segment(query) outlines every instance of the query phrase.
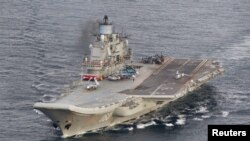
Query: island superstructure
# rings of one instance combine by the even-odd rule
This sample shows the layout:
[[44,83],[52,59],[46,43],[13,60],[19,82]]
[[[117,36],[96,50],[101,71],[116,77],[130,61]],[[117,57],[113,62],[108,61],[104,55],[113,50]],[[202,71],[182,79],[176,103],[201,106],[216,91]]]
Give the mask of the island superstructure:
[[85,80],[91,78],[89,77],[94,77],[98,79],[99,80],[101,80],[106,77],[113,74],[117,71],[122,70],[120,69],[124,67],[126,61],[130,60],[132,53],[130,48],[128,48],[128,40],[120,35],[121,34],[115,33],[113,31],[113,27],[112,23],[108,21],[108,16],[104,16],[103,20],[104,21],[99,23],[99,32],[94,43],[89,45],[89,47],[91,51],[90,56],[89,58],[85,57],[84,64],[87,68],[87,73],[89,74],[84,74],[84,76],[83,76]]
[[108,128],[118,124],[138,118],[150,112],[162,107],[172,101],[184,96],[216,76],[223,73],[224,69],[216,61],[207,59],[182,59],[160,55],[147,56],[140,59],[133,59],[132,54],[132,50],[128,46],[128,41],[126,37],[113,31],[113,24],[108,20],[108,16],[104,16],[103,20],[99,24],[99,32],[95,39],[94,43],[88,45],[91,51],[90,56],[83,58],[83,66],[88,70],[82,74],[80,82],[74,82],[74,86],[55,101],[50,103],[35,103],[33,108],[40,110],[60,128],[64,137],[82,134],[91,131],[103,128]]

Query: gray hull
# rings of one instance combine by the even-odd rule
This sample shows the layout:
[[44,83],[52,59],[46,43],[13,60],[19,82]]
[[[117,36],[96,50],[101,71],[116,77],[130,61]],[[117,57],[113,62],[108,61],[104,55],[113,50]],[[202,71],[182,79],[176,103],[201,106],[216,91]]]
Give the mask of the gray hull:
[[110,112],[97,114],[89,114],[77,112],[73,111],[75,110],[55,108],[52,109],[46,108],[41,105],[36,105],[36,108],[40,110],[56,124],[57,124],[62,132],[63,136],[62,135],[63,138],[68,137],[75,135],[83,134],[90,131],[96,130],[102,128],[109,128],[117,124],[119,124],[139,117],[145,114],[153,111],[160,107],[161,107],[161,105],[157,105],[156,102],[147,100],[142,102],[143,106],[137,110],[133,111],[129,110],[124,110],[118,109],[119,113],[116,113],[116,109]]
[[82,134],[88,131],[108,126],[112,122],[112,118],[104,122],[100,122],[101,120],[107,113],[103,114],[88,114],[73,112],[75,111],[56,109],[51,110],[45,109],[40,109],[45,115],[49,117],[52,121],[58,125],[61,130],[63,134],[63,137],[67,137],[75,135]]
[[[33,107],[40,110],[59,126],[63,134],[63,137],[67,137],[84,133],[93,130],[105,127],[110,127],[139,117],[145,114],[155,110],[183,96],[189,92],[194,90],[212,78],[224,72],[225,70],[212,61],[208,60],[198,60],[182,59],[166,58],[166,60],[162,65],[148,64],[133,64],[141,67],[140,74],[135,80],[124,80],[115,82],[106,80],[101,81],[101,87],[94,91],[86,91],[81,84],[79,84],[67,94],[61,97],[56,101],[52,103],[36,103]],[[177,70],[185,74],[184,78],[176,79],[176,73]]]

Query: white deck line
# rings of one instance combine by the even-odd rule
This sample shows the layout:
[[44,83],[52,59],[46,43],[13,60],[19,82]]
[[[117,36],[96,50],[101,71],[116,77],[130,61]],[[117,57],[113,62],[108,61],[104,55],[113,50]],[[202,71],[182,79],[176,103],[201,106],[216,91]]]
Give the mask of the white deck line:
[[162,86],[163,85],[165,84],[162,84],[156,88],[150,95],[155,95],[155,94]]

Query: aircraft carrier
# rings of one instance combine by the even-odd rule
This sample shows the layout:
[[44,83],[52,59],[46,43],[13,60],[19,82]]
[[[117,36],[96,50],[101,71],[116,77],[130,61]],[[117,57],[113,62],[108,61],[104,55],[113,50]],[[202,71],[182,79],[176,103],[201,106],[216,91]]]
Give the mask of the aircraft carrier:
[[102,128],[107,128],[138,118],[143,115],[162,107],[172,101],[184,96],[216,76],[222,74],[224,70],[219,63],[213,60],[205,59],[182,59],[160,55],[146,56],[139,59],[133,59],[132,51],[129,47],[127,37],[123,35],[114,32],[112,23],[108,21],[108,16],[104,16],[103,20],[99,24],[99,32],[95,36],[95,41],[89,45],[91,52],[89,56],[85,56],[82,65],[88,70],[81,73],[81,80],[74,82],[71,88],[61,95],[56,101],[49,103],[35,103],[33,108],[40,110],[58,126],[62,132],[63,137],[68,137],[81,134]]

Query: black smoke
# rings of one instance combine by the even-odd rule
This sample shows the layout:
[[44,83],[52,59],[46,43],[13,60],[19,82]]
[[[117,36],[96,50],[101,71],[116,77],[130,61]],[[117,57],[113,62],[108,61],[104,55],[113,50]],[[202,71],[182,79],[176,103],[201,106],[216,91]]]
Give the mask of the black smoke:
[[86,56],[90,54],[89,44],[91,44],[94,40],[95,39],[97,34],[98,34],[98,21],[92,20],[91,22],[91,20],[86,22],[82,25],[81,25],[80,29],[81,31],[81,35],[79,39],[79,44],[78,46],[82,49],[84,56]]

